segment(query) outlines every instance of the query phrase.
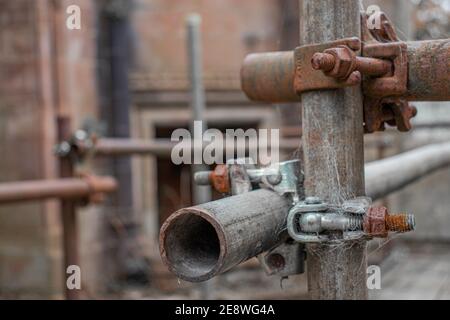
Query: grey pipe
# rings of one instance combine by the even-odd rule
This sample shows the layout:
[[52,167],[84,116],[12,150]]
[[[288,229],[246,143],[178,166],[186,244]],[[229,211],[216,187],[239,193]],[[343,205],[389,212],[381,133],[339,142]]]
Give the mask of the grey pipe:
[[366,190],[366,195],[376,200],[399,190],[426,175],[439,169],[450,165],[450,143],[442,143],[434,144],[422,147],[381,160],[366,164],[365,168]]
[[180,278],[192,282],[198,282],[207,280],[277,245],[283,238],[288,211],[290,206],[288,201],[283,197],[271,191],[262,189],[244,194],[230,197],[188,208],[181,209],[168,218],[161,228],[160,239],[160,249],[162,259],[169,269]]

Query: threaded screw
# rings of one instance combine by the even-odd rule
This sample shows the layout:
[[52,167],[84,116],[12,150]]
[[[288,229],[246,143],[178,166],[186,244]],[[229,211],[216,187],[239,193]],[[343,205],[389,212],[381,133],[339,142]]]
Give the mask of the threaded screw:
[[352,231],[363,230],[363,219],[362,217],[358,217],[348,216],[347,229],[347,230]]
[[386,215],[386,226],[387,230],[395,232],[404,232],[413,231],[415,228],[415,220],[414,215],[410,214],[388,214],[390,215]]

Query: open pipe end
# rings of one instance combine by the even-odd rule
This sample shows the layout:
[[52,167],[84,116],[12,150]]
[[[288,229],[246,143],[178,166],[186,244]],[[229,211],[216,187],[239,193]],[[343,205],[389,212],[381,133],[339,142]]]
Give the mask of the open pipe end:
[[184,208],[176,212],[167,219],[161,228],[160,235],[160,253],[163,261],[171,271],[181,279],[192,282],[199,282],[208,280],[220,273],[224,265],[224,257],[226,253],[225,236],[221,227],[207,212],[198,208]]

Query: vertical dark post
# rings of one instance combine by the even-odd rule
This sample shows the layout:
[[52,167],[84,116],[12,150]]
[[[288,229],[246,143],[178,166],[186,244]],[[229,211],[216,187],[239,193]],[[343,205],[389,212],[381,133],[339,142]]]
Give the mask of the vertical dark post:
[[[350,88],[309,92],[302,95],[303,137],[305,175],[305,191],[307,196],[318,196],[331,203],[338,204],[349,198],[364,195],[363,126],[362,92],[360,86]],[[308,288],[311,298],[316,299],[367,299],[366,274],[366,242],[341,242],[342,234],[337,233],[332,235],[336,240],[325,244],[312,244],[307,246],[308,256],[307,260]],[[360,0],[300,0],[300,44],[321,43],[351,36],[360,37]]]
[[[63,282],[66,300],[75,300],[80,298],[80,290],[76,289],[68,289],[66,282],[66,271],[68,266],[73,265],[79,266],[78,235],[76,212],[76,206],[74,200],[60,200],[60,208],[63,233],[63,253],[64,257],[63,274],[64,275]],[[59,141],[65,141],[69,140],[72,134],[70,118],[68,117],[58,117],[58,137]],[[61,157],[59,172],[61,178],[73,177],[74,173],[74,169],[71,157]]]
[[[130,113],[131,95],[129,85],[129,73],[132,63],[133,46],[132,29],[132,12],[134,5],[134,1],[126,0],[99,0],[100,20],[103,32],[100,33],[98,50],[99,54],[100,81],[101,91],[102,118],[108,120],[109,131],[110,137],[130,139]],[[111,205],[115,207],[116,217],[127,231],[122,233],[111,230],[113,238],[118,240],[112,256],[105,256],[106,263],[114,266],[114,272],[118,273],[125,282],[147,283],[148,279],[148,268],[136,266],[145,266],[146,264],[137,248],[138,216],[133,210],[133,191],[131,158],[126,155],[111,159],[113,175],[117,178],[120,190],[114,198]]]
[[[111,121],[111,133],[113,137],[122,138],[130,138],[130,101],[129,80],[130,58],[131,54],[130,49],[130,40],[131,28],[128,5],[124,5],[120,6],[121,1],[115,1],[120,9],[110,13],[109,17],[110,53],[110,63],[111,81],[110,85],[111,101],[110,111]],[[132,182],[131,161],[129,157],[120,157],[113,160],[115,175],[119,183],[121,192],[117,194],[117,205],[123,208],[130,208],[132,205]],[[110,5],[114,6],[114,0]]]

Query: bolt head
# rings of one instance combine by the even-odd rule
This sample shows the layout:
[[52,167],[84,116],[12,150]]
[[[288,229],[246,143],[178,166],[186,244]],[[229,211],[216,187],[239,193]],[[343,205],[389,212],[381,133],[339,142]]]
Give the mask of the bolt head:
[[352,50],[346,46],[338,46],[338,47],[325,50],[324,52],[333,55],[335,59],[335,63],[334,68],[326,72],[327,75],[339,79],[347,79],[354,69],[356,62],[356,55],[353,50]]

